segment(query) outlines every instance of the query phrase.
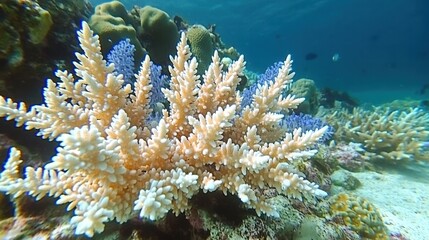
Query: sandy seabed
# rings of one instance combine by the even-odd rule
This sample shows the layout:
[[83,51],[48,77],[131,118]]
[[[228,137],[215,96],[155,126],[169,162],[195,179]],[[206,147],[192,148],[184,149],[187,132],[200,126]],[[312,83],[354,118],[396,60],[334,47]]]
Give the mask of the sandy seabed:
[[359,196],[366,198],[378,208],[386,225],[391,233],[400,233],[408,240],[416,240],[429,239],[429,164],[424,164],[416,163],[403,166],[392,168],[383,169],[383,172],[365,172],[353,173],[353,175],[361,181],[362,186],[353,192]]

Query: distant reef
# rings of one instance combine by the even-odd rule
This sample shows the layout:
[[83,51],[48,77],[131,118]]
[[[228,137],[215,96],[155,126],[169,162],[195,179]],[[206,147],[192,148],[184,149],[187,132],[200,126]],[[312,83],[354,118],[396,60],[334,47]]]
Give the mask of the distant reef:
[[165,11],[149,6],[134,6],[129,12],[121,2],[117,1],[106,2],[93,7],[88,0],[66,1],[55,1],[41,0],[37,1],[23,0],[7,0],[0,4],[0,63],[0,94],[31,103],[41,103],[40,91],[43,87],[47,78],[54,78],[53,72],[58,68],[73,69],[70,63],[76,60],[73,53],[79,48],[75,33],[83,20],[88,21],[91,27],[100,37],[104,57],[120,41],[128,38],[136,48],[135,61],[137,67],[145,54],[149,55],[155,64],[162,66],[165,74],[169,73],[166,68],[170,63],[169,56],[175,53],[180,31],[187,31],[192,54],[197,58],[199,64],[198,72],[201,76],[207,68],[214,50],[218,51],[223,62],[227,65],[238,58],[240,54],[235,48],[226,46],[222,41],[220,35],[215,32],[216,25],[203,26],[198,24],[189,24],[182,18],[178,16],[170,17]]
[[6,0],[0,3],[0,52],[0,94],[24,100],[33,103],[40,102],[40,91],[46,82],[40,79],[52,78],[54,70],[70,62],[74,52],[78,49],[78,43],[74,33],[79,27],[81,21],[89,18],[93,11],[93,8],[87,0],[65,1],[60,1],[40,0],[36,1],[26,0]]

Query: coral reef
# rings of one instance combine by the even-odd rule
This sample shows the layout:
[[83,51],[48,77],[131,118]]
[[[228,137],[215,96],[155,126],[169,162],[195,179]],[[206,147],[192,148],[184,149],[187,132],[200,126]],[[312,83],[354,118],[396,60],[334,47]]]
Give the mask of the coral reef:
[[341,167],[347,170],[356,172],[361,171],[367,166],[369,158],[365,154],[365,150],[363,149],[361,144],[351,142],[347,144],[344,143],[336,144],[331,149],[330,157],[334,158],[338,163]]
[[330,209],[329,211],[332,219],[347,226],[352,230],[358,233],[361,238],[366,239],[378,240],[389,239],[386,226],[384,224],[380,214],[376,208],[368,201],[362,198],[346,194],[347,193],[342,193],[329,198],[330,205]]
[[323,137],[318,140],[322,143],[326,142],[331,139],[334,133],[334,129],[322,120],[316,117],[314,117],[308,114],[304,114],[300,113],[302,114],[292,114],[287,116],[283,119],[281,123],[286,129],[291,130],[299,128],[301,128],[303,132],[320,128],[325,126],[329,126]]
[[212,40],[210,33],[204,26],[200,25],[194,25],[187,29],[187,36],[191,50],[192,54],[197,58],[198,62],[198,73],[203,74],[208,67],[211,61],[211,57],[213,54],[214,48]]
[[403,110],[393,110],[383,107],[378,107],[371,110],[366,110],[362,108],[355,108],[351,114],[345,109],[338,110],[324,115],[325,120],[337,130],[333,137],[340,142],[352,142],[360,144],[365,151],[365,158],[373,160],[383,160],[395,162],[404,162],[412,160],[425,160],[429,159],[427,149],[422,148],[429,137],[429,113],[423,111],[418,108]]
[[273,66],[268,67],[264,73],[259,75],[256,74],[248,71],[246,71],[247,78],[248,80],[246,83],[247,87],[243,90],[243,98],[241,104],[242,108],[243,108],[250,105],[253,100],[252,97],[255,93],[257,91],[258,85],[262,85],[271,81],[277,76],[280,68],[282,67],[283,63],[281,62],[277,62],[272,65]]
[[28,32],[30,40],[33,44],[39,44],[43,42],[51,28],[53,24],[52,18],[49,12],[39,7],[40,8],[36,8],[38,12],[38,16],[34,18],[36,20],[32,21],[33,24],[29,26]]
[[[258,217],[251,213],[240,208],[228,197],[209,197],[205,195],[197,201],[204,203],[204,208],[199,204],[199,210],[191,210],[189,215],[187,216],[195,230],[205,231],[207,235],[202,239],[235,239],[239,240],[252,239],[312,239],[304,237],[311,235],[312,237],[319,236],[320,238],[313,239],[341,239],[342,231],[322,218],[312,215],[307,212],[298,210],[298,208],[293,205],[301,202],[279,195],[274,195],[269,200],[279,212],[279,218]],[[205,236],[200,232],[199,236]],[[306,227],[310,225],[311,230]]]
[[197,74],[197,61],[191,55],[184,33],[177,47],[177,55],[171,58],[173,63],[169,68],[171,79],[169,88],[162,90],[169,103],[169,108],[163,110],[163,116],[159,121],[149,122],[152,110],[149,106],[151,85],[150,80],[150,59],[148,55],[143,61],[133,89],[129,84],[125,85],[122,75],[114,75],[114,65],[105,65],[98,36],[94,35],[87,23],[83,22],[82,30],[78,32],[82,53],[75,53],[79,62],[74,62],[76,77],[66,71],[57,71],[58,83],[48,79],[44,92],[45,104],[32,106],[28,111],[24,102],[16,103],[10,99],[0,98],[0,116],[16,121],[17,126],[25,125],[26,129],[37,129],[40,137],[58,141],[60,145],[55,156],[43,167],[25,167],[25,178],[20,178],[21,155],[19,149],[13,148],[0,176],[0,190],[15,198],[25,193],[40,199],[46,196],[57,198],[56,204],[68,204],[67,210],[74,210],[70,223],[78,234],[90,236],[104,231],[106,222],[115,221],[120,223],[127,222],[136,212],[142,218],[158,220],[170,212],[178,214],[191,208],[189,199],[200,191],[209,192],[217,190],[237,196],[246,207],[255,210],[258,215],[278,216],[277,212],[262,193],[267,188],[292,198],[300,199],[327,196],[318,186],[292,171],[291,162],[311,158],[317,151],[311,148],[325,132],[327,127],[306,132],[296,129],[292,132],[286,132],[279,126],[285,112],[298,106],[304,100],[291,95],[283,96],[283,90],[292,83],[291,58],[287,57],[274,80],[258,87],[251,104],[239,112],[241,98],[236,90],[244,67],[244,60],[242,56],[230,66],[227,72],[223,72],[217,51],[201,83]]
[[[324,221],[324,219],[312,216],[306,216],[303,220],[299,227],[296,231],[292,239],[297,240],[315,240],[338,239],[343,239],[340,231],[337,230],[334,226],[326,224]],[[350,237],[346,239],[351,239]]]
[[78,49],[78,42],[73,33],[77,30],[82,19],[87,19],[92,9],[87,0],[67,1],[56,1],[40,0],[36,1],[24,0],[4,0],[0,4],[0,94],[24,100],[31,103],[40,102],[40,93],[34,90],[43,88],[43,83],[42,79],[52,75],[54,65],[55,66],[63,65],[63,61],[70,61],[73,57],[72,53]]
[[112,63],[115,65],[115,74],[122,74],[124,79],[126,83],[133,83],[135,79],[134,74],[134,67],[135,63],[134,58],[135,46],[131,44],[128,38],[121,41],[116,45],[112,49],[107,56],[108,65]]
[[336,186],[342,187],[342,191],[346,190],[351,191],[349,190],[354,190],[361,186],[361,182],[348,171],[343,169],[340,169],[336,171],[331,175],[332,184]]
[[145,52],[138,38],[135,28],[136,23],[132,17],[128,13],[124,5],[118,1],[111,1],[96,6],[94,13],[89,20],[89,24],[95,33],[99,35],[103,53],[105,57],[112,48],[122,40],[126,39],[130,39],[131,44],[135,46],[135,58],[137,62],[141,61]]
[[140,22],[139,31],[139,36],[142,40],[144,46],[154,63],[164,66],[169,65],[169,55],[172,55],[175,51],[176,44],[179,39],[179,33],[175,24],[166,12],[150,6],[144,6],[146,7],[133,9],[132,14],[138,17]]
[[302,78],[295,81],[293,85],[291,86],[290,93],[298,97],[306,98],[305,99],[305,101],[298,107],[296,111],[302,113],[309,114],[313,115],[316,114],[320,105],[321,95],[316,86],[314,80]]
[[100,37],[103,53],[105,57],[109,50],[120,41],[128,37],[132,43],[136,48],[136,62],[141,62],[144,53],[148,53],[155,64],[161,66],[165,75],[168,71],[168,66],[171,62],[169,56],[175,53],[175,48],[176,44],[179,39],[179,30],[187,32],[188,36],[188,40],[193,54],[198,60],[198,74],[202,75],[209,65],[215,48],[222,60],[223,57],[226,63],[227,59],[236,60],[240,57],[239,53],[232,47],[227,48],[220,38],[219,34],[215,33],[215,25],[211,25],[207,28],[199,24],[190,25],[177,15],[172,20],[169,15],[160,9],[150,6],[139,7],[135,5],[132,10],[127,12],[123,4],[118,1],[111,1],[96,6],[94,15],[92,15],[89,23],[91,27]]
[[[28,41],[28,44],[35,45],[41,44],[45,39],[53,24],[51,15],[36,2],[32,1],[14,1],[11,0],[0,3],[0,10],[3,16],[0,26],[0,30],[2,33],[0,36],[0,59],[5,65],[13,68],[19,66],[24,60],[24,48],[23,44]],[[18,25],[17,21],[19,18],[21,26]],[[27,40],[23,40],[25,35],[29,39]]]
[[163,88],[167,88],[169,84],[169,80],[167,76],[162,74],[162,69],[160,66],[156,65],[153,63],[151,63],[150,71],[151,73],[151,79],[150,81],[152,86],[151,93],[150,102],[149,104],[153,110],[152,114],[155,115],[161,112],[164,107],[163,105],[166,101],[164,94],[162,91]]

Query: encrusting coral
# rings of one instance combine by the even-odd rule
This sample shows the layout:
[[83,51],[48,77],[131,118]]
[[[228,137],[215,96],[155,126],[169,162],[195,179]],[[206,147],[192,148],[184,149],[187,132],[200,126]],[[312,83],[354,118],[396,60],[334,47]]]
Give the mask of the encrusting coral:
[[149,106],[151,85],[150,60],[148,55],[142,63],[133,88],[128,84],[124,84],[123,76],[114,74],[114,64],[107,65],[102,55],[98,36],[93,34],[87,23],[83,22],[82,30],[78,32],[79,40],[84,53],[76,53],[75,71],[77,79],[68,71],[57,71],[58,83],[48,79],[44,92],[45,104],[32,106],[28,112],[25,104],[0,97],[0,116],[9,120],[14,119],[19,127],[25,124],[26,129],[38,129],[40,137],[61,142],[57,153],[47,165],[38,168],[26,167],[24,179],[20,177],[19,167],[22,162],[19,149],[13,148],[0,176],[0,190],[14,197],[26,193],[39,199],[47,195],[58,199],[57,204],[68,204],[68,210],[75,209],[70,224],[76,229],[75,233],[90,236],[103,231],[105,223],[109,221],[125,222],[136,214],[143,218],[154,220],[162,218],[169,211],[179,214],[190,208],[189,199],[201,190],[205,192],[218,190],[238,196],[247,207],[254,209],[258,215],[262,213],[273,216],[278,214],[262,193],[264,189],[271,188],[287,196],[298,198],[327,195],[315,185],[292,171],[290,163],[297,159],[307,159],[317,152],[311,148],[326,131],[327,127],[306,132],[296,129],[291,133],[285,131],[280,124],[285,112],[298,106],[303,100],[289,95],[284,98],[282,91],[292,82],[291,59],[288,55],[276,78],[259,86],[250,105],[239,111],[241,96],[236,89],[245,64],[242,56],[224,72],[217,51],[213,56],[212,61],[201,83],[197,74],[197,60],[191,56],[184,32],[177,47],[177,56],[171,58],[172,64],[169,68],[171,79],[169,89],[162,89],[169,103],[169,109],[164,109],[161,119],[151,116],[152,110]]

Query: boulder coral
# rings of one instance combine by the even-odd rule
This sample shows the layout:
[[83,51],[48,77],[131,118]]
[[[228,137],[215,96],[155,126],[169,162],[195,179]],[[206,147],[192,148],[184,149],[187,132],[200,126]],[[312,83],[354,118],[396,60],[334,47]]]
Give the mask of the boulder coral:
[[29,28],[28,34],[29,34],[30,41],[35,44],[39,44],[43,42],[51,28],[53,24],[53,21],[51,16],[49,12],[44,9],[40,7],[36,8],[38,15],[34,17],[35,21],[31,22],[33,23]]
[[291,87],[291,93],[299,97],[302,97],[306,99],[298,108],[297,111],[302,113],[311,114],[313,115],[317,113],[320,103],[321,95],[316,86],[314,80],[303,78],[302,79],[298,79]]
[[135,24],[132,17],[128,15],[128,13],[124,5],[118,1],[111,1],[96,6],[94,13],[89,20],[89,24],[96,34],[97,33],[100,37],[100,41],[102,46],[103,55],[106,56],[109,51],[119,42],[124,39],[130,39],[130,43],[134,45],[136,50],[135,57],[136,62],[140,62],[143,58],[144,50],[139,40],[138,40],[136,31],[134,25]]
[[177,43],[179,39],[179,33],[177,29],[176,25],[166,12],[156,8],[149,6],[144,7],[136,10],[140,20],[139,35],[143,42],[145,48],[148,52],[151,58],[156,64],[165,66],[169,64],[169,56],[175,53],[175,48]]
[[187,29],[187,36],[191,49],[192,54],[197,58],[199,64],[198,67],[198,71],[201,75],[207,68],[211,61],[211,56],[213,55],[214,49],[213,42],[210,33],[204,26],[200,25],[194,25]]

